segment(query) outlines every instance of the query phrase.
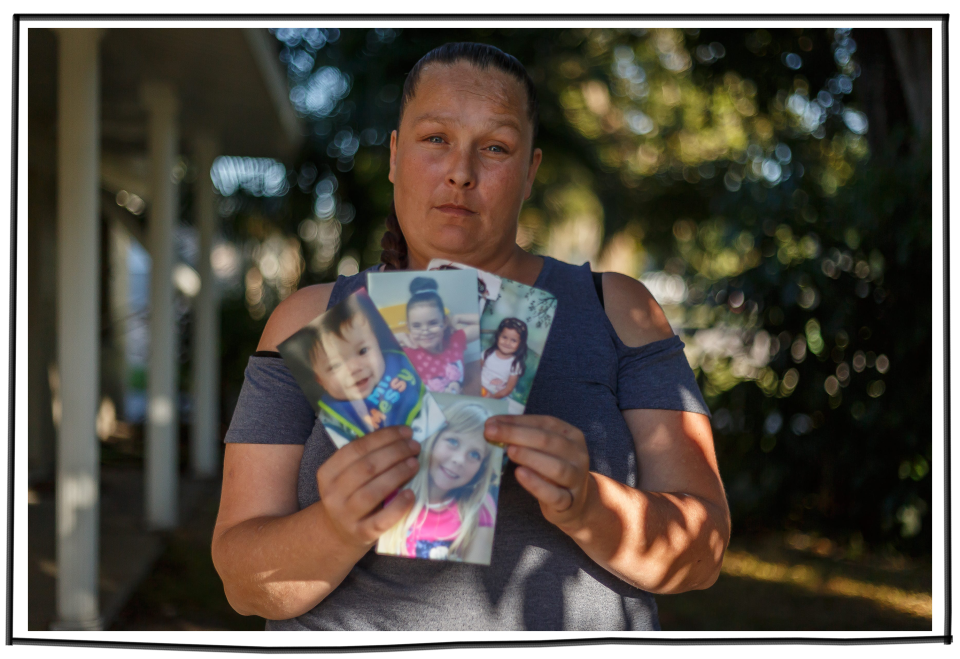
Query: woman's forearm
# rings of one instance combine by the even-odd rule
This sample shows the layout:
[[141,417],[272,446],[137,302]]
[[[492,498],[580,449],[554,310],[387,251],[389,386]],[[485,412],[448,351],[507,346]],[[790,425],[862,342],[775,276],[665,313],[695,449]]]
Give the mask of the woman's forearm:
[[241,615],[258,615],[267,619],[280,620],[299,616],[313,608],[336,588],[369,548],[347,544],[333,531],[322,505],[318,503],[292,514],[281,517],[259,517],[237,524],[216,536],[211,544],[214,564],[223,581],[226,596],[231,606]]
[[584,510],[578,521],[561,528],[598,564],[627,582],[649,592],[667,594],[706,588],[715,583],[729,537],[729,519],[725,507],[696,496],[679,493],[656,493],[640,491],[592,471],[588,480],[588,493]]

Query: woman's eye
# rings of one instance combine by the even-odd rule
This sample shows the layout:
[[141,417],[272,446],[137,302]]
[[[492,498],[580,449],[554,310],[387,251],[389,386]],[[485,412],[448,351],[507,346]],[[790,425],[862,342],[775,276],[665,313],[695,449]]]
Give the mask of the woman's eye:
[[451,446],[455,448],[459,446],[459,440],[455,438],[449,436],[446,440]]
[[474,460],[476,461],[480,461],[481,459],[479,452],[474,450],[469,453],[469,457]]

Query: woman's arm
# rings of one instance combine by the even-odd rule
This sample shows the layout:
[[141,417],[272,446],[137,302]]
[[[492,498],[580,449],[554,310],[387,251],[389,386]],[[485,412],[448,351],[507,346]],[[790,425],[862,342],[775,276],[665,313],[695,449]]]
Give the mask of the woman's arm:
[[[717,578],[730,531],[729,513],[717,467],[708,417],[688,412],[661,410],[629,410],[623,413],[634,439],[640,471],[637,490],[589,470],[589,457],[581,431],[553,417],[495,417],[488,425],[488,438],[509,443],[508,456],[518,464],[517,481],[537,498],[545,517],[566,533],[599,565],[639,588],[656,593],[674,593],[709,587]],[[661,311],[642,284],[625,277],[615,277],[612,286],[608,286],[608,274],[604,279],[604,294],[612,323],[623,341],[629,345],[640,345],[673,335]]]
[[212,544],[213,562],[224,583],[224,591],[231,606],[243,615],[256,614],[269,619],[287,619],[308,612],[338,586],[359,559],[371,549],[381,534],[394,525],[413,506],[412,494],[404,490],[381,510],[377,510],[385,497],[409,480],[417,472],[419,447],[406,426],[396,426],[373,432],[341,448],[318,469],[317,480],[321,501],[297,511],[296,486],[303,446],[240,444],[229,444],[225,453],[223,493]]
[[[385,530],[391,527],[413,505],[408,496],[397,498],[381,510],[377,510],[384,497],[408,480],[417,470],[419,445],[410,439],[410,428],[387,428],[362,437],[339,450],[316,472],[321,501],[298,511],[297,484],[303,445],[227,444],[221,502],[212,542],[212,560],[224,584],[225,595],[233,608],[243,615],[256,614],[269,619],[285,619],[306,613],[332,591]],[[261,350],[270,350],[325,308],[329,292],[305,289],[286,300],[272,315],[259,346]]]

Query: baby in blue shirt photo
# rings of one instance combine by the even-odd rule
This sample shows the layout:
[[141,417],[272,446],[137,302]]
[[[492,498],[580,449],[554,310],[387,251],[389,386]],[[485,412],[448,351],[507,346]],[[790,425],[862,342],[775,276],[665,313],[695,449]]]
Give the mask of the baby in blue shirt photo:
[[414,438],[429,436],[432,427],[443,422],[442,412],[427,392],[424,384],[364,290],[350,296],[317,318],[278,347],[337,447],[384,426],[403,425],[414,427]]

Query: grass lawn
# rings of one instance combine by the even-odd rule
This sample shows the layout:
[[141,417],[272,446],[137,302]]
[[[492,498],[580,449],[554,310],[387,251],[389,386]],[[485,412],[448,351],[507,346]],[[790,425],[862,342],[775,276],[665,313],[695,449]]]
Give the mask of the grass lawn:
[[[762,537],[734,538],[725,559],[723,572],[715,585],[707,590],[657,598],[663,631],[869,631],[930,631],[932,624],[931,563],[869,556],[853,561],[843,558],[829,541],[812,542],[771,534]],[[257,616],[241,617],[230,608],[210,558],[210,539],[217,512],[219,485],[211,484],[206,499],[184,525],[168,537],[167,547],[147,579],[139,586],[110,629],[122,630],[263,630],[265,621]]]

